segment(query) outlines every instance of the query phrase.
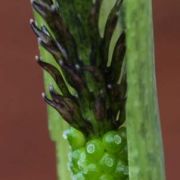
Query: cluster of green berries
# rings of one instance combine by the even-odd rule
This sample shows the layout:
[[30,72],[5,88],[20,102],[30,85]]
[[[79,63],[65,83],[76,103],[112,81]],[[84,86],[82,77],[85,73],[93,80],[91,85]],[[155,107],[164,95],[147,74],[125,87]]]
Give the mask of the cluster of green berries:
[[73,175],[73,180],[128,180],[127,144],[126,139],[126,131],[125,126],[115,131],[110,131],[106,133],[101,137],[92,137],[87,140],[83,134],[79,131],[73,128],[71,128],[65,133],[71,147],[71,151],[69,155],[70,160],[69,167]]

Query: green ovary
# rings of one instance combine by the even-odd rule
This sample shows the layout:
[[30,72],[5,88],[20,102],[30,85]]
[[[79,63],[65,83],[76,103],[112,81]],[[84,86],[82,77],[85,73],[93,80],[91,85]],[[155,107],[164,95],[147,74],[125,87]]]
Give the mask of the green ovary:
[[106,133],[100,137],[90,137],[86,138],[80,131],[70,129],[66,135],[70,145],[71,149],[69,161],[69,166],[71,170],[73,179],[74,180],[128,180],[128,173],[127,152],[126,131],[125,126],[115,131],[110,131]]

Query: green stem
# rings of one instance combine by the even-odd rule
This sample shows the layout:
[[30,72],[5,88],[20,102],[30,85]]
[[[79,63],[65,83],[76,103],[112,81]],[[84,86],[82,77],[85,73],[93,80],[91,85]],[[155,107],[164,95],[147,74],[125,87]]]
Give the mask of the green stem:
[[129,164],[130,180],[165,180],[164,169],[164,164],[162,146],[157,100],[156,90],[154,58],[152,14],[151,0],[126,0],[125,7],[126,14],[127,40],[127,60],[128,90],[127,113],[127,128],[128,144]]

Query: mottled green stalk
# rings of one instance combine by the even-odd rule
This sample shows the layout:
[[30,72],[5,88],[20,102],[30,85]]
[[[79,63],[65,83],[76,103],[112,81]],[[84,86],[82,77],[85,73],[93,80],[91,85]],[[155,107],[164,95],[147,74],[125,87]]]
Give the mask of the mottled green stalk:
[[165,180],[164,171],[164,164],[162,146],[160,125],[159,124],[159,118],[157,100],[155,76],[154,54],[154,50],[152,15],[151,0],[126,0],[126,21],[125,21],[127,28],[127,58],[128,90],[127,113],[127,126],[128,146],[129,166],[130,180]]

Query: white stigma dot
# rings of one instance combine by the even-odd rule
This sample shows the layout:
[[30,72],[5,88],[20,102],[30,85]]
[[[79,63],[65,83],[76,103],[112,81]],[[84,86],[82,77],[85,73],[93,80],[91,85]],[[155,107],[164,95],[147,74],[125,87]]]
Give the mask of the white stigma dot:
[[78,71],[80,69],[80,65],[79,64],[75,64],[75,67]]
[[43,98],[45,97],[45,93],[43,91],[41,94]]
[[34,20],[32,18],[29,20],[30,24],[34,23]]
[[105,157],[105,162],[106,166],[111,167],[113,166],[114,162],[112,158],[107,157],[106,159]]
[[95,152],[95,145],[93,144],[89,144],[87,147],[87,151],[90,155],[91,154]]
[[35,57],[36,62],[37,61],[39,60],[39,56],[37,54]]
[[63,132],[63,138],[66,139],[67,139],[67,136],[69,132],[70,131],[66,130]]
[[60,65],[64,65],[63,61],[61,60],[59,61]]
[[108,89],[112,89],[112,85],[110,84],[107,85]]
[[115,135],[114,138],[114,142],[117,144],[121,144],[122,140],[120,136],[119,135]]

